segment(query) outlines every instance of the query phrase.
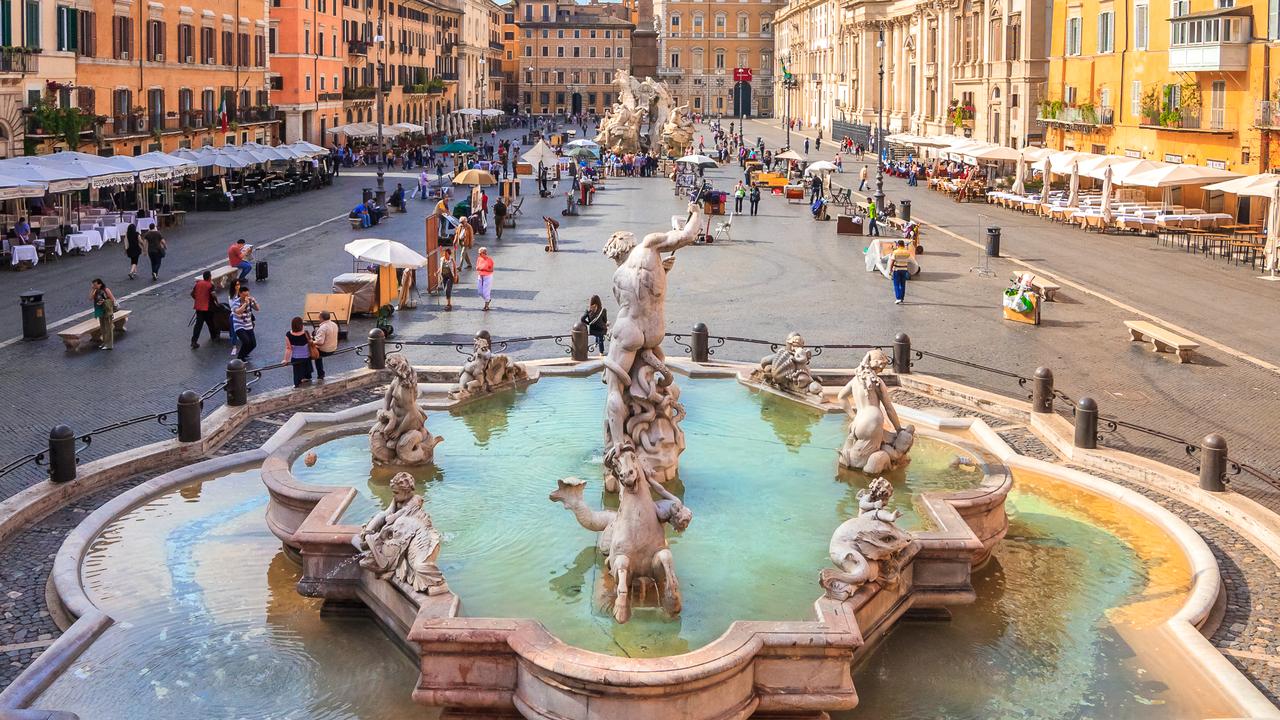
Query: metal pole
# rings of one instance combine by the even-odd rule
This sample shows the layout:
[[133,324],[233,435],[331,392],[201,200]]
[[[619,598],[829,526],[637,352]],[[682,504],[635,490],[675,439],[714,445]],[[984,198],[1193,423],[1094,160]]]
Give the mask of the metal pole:
[[1035,372],[1033,380],[1032,413],[1048,414],[1053,412],[1053,394],[1054,380],[1052,371],[1045,367],[1038,367]]
[[894,372],[901,375],[910,374],[911,370],[911,342],[909,336],[905,333],[900,333],[894,338],[893,345],[893,362]]
[[247,404],[247,375],[245,363],[238,359],[233,359],[228,362],[226,369],[226,405],[233,407],[243,406]]
[[708,362],[710,353],[708,343],[708,327],[703,323],[698,323],[693,326],[690,341],[691,357],[694,362],[703,363]]
[[374,328],[369,331],[368,338],[368,367],[373,370],[381,370],[385,368],[385,334],[378,328]]
[[77,462],[75,447],[76,441],[74,432],[66,425],[61,424],[52,428],[49,435],[48,464],[50,481],[56,483],[69,482],[76,479],[77,470],[76,466]]
[[1199,478],[1199,485],[1201,489],[1213,492],[1225,492],[1224,480],[1227,463],[1227,443],[1221,435],[1213,433],[1206,436],[1202,439]]
[[1085,449],[1096,449],[1097,445],[1098,407],[1096,401],[1088,397],[1080,398],[1076,408],[1074,442],[1075,447]]
[[177,420],[178,440],[185,443],[201,441],[201,416],[202,402],[199,396],[194,391],[188,390],[181,393],[177,402]]
[[588,335],[588,327],[580,321],[572,327],[571,334],[571,355],[573,360],[581,362],[587,360],[589,352]]
[[878,35],[877,47],[879,51],[878,89],[876,141],[876,160],[877,164],[876,179],[876,191],[873,199],[878,213],[883,213],[884,209],[883,172],[883,164],[881,160],[883,133],[883,95],[884,73],[884,32],[881,28]]

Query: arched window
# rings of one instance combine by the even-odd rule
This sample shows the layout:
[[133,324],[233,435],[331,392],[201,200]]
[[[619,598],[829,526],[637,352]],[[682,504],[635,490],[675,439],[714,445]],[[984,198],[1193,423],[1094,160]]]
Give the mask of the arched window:
[[714,51],[715,65],[715,69],[721,70],[725,68],[725,50],[722,48],[718,48]]
[[737,17],[737,33],[745,35],[749,32],[749,15],[745,12],[740,12]]
[[704,31],[704,15],[700,12],[695,12],[693,16],[693,33],[697,36],[701,35]]
[[727,23],[727,18],[725,13],[719,12],[714,16],[715,28],[715,33],[722,34],[726,31]]
[[669,30],[673,33],[678,33],[680,30],[680,22],[681,18],[679,13],[672,13],[669,19]]

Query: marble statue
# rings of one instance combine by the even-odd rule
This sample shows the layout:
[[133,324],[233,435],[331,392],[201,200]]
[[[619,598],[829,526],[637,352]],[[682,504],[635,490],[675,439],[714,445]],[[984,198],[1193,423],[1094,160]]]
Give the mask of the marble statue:
[[751,379],[786,392],[809,396],[821,401],[822,395],[822,385],[812,377],[810,367],[813,351],[807,348],[802,337],[797,333],[791,333],[783,346],[779,347],[773,354],[762,359],[758,368],[752,372]]
[[[890,398],[888,390],[878,376],[890,362],[880,349],[873,349],[866,354],[850,380],[839,392],[837,397],[851,416],[849,433],[839,453],[839,461],[842,466],[875,475],[906,465],[910,461],[908,453],[914,442],[915,428],[911,425],[903,425],[899,419]],[[894,431],[886,431],[884,425],[887,417]]]
[[[617,89],[617,100],[601,120],[595,141],[604,148],[619,154],[644,152],[659,147],[662,133],[674,103],[669,87],[664,83],[647,77],[642,80],[629,74],[625,70],[617,69],[612,83]],[[641,131],[647,123],[647,133]]]
[[649,122],[648,145],[649,149],[658,149],[664,145],[664,136],[666,128],[672,118],[672,112],[676,106],[670,89],[665,82],[658,82],[646,77],[644,85],[648,88],[650,93],[648,118]]
[[436,562],[441,543],[441,536],[434,528],[429,514],[425,511],[423,497],[415,493],[414,479],[409,473],[399,472],[391,479],[390,486],[393,496],[391,503],[372,518],[352,540],[352,544],[361,552],[359,565],[373,572],[380,578],[397,581],[416,592],[432,595],[443,593],[448,589]]
[[645,119],[645,110],[633,107],[629,107],[616,102],[600,121],[595,142],[605,149],[618,154],[636,153],[641,151],[640,136],[640,129]]
[[687,105],[680,105],[673,110],[661,128],[661,143],[668,153],[682,155],[691,147],[696,131]]
[[[591,510],[583,500],[584,480],[571,477],[558,481],[558,489],[548,497],[571,511],[582,527],[599,533],[597,546],[606,559],[613,596],[613,614],[617,623],[625,623],[630,619],[633,594],[641,595],[648,580],[657,586],[662,608],[672,616],[680,613],[682,602],[678,579],[675,572],[672,554],[667,544],[664,523],[681,533],[692,521],[692,512],[651,476],[644,460],[632,446],[614,446],[605,455],[605,466],[621,485],[618,510]],[[656,493],[662,498],[655,502],[651,493]]]
[[[610,332],[609,350],[603,361],[605,366],[604,381],[608,384],[605,437],[606,449],[616,454],[629,447],[638,453],[654,477],[663,484],[674,478],[678,468],[678,458],[686,443],[679,425],[685,414],[672,372],[666,365],[661,346],[665,333],[665,297],[667,274],[674,263],[674,250],[693,244],[705,219],[698,204],[690,204],[688,218],[681,226],[678,218],[673,218],[676,230],[650,233],[637,242],[635,234],[624,231],[615,232],[605,245],[604,253],[618,265],[613,277],[613,292],[619,308]],[[611,475],[606,477],[606,489],[616,493],[616,483]],[[673,253],[663,260],[662,252]]]
[[426,428],[426,410],[417,404],[418,385],[416,372],[404,355],[395,353],[386,357],[386,369],[391,373],[391,381],[369,434],[371,451],[375,465],[420,465],[432,462],[435,446],[443,441],[443,437],[433,436]]
[[895,522],[901,515],[900,511],[886,509],[893,494],[893,486],[884,477],[878,477],[865,489],[858,492],[859,514],[841,524],[833,534],[829,546],[830,559],[838,569],[825,569],[821,571],[819,583],[825,590],[828,597],[841,601],[846,600],[865,584],[876,583],[883,587],[892,587],[897,584],[902,565],[919,546],[919,542],[908,532],[897,527]]
[[505,354],[494,354],[491,348],[492,340],[488,331],[482,330],[474,337],[472,357],[462,368],[457,386],[448,393],[452,399],[458,400],[492,392],[512,385],[528,377],[525,369]]

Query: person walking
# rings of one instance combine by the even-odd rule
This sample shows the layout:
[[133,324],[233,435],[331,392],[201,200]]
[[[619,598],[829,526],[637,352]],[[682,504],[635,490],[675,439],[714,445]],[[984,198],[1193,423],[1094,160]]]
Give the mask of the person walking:
[[453,238],[455,253],[458,257],[459,266],[465,263],[465,267],[470,268],[473,266],[470,256],[470,248],[472,247],[474,239],[474,231],[471,227],[469,220],[465,217],[458,219],[458,225]]
[[810,182],[810,200],[811,204],[815,203],[823,197],[823,180],[820,174],[814,174]]
[[495,227],[496,239],[500,241],[503,235],[505,220],[508,210],[507,206],[500,195],[493,205],[493,211]]
[[312,359],[314,353],[318,358],[318,352],[311,337],[304,329],[303,321],[301,317],[296,316],[291,319],[291,328],[286,334],[286,341],[283,361],[291,364],[293,372],[293,383],[295,388],[300,387],[303,382],[310,382],[313,370]]
[[750,188],[749,195],[749,199],[750,215],[754,216],[757,215],[761,196],[760,189],[754,185]]
[[190,294],[193,299],[194,318],[191,345],[192,349],[200,347],[198,341],[202,327],[207,326],[211,341],[216,338],[211,310],[214,300],[214,288],[211,278],[211,272],[205,269],[200,279],[196,281]]
[[252,352],[256,347],[255,322],[255,311],[260,311],[260,307],[257,301],[251,296],[249,287],[242,284],[239,289],[238,297],[232,308],[232,324],[234,332],[239,342],[239,346],[236,357],[243,362],[248,362]]
[[733,191],[734,199],[734,213],[741,213],[743,208],[743,201],[746,195],[746,189],[742,181],[738,181],[735,186]]
[[322,311],[319,316],[321,321],[314,334],[313,341],[318,352],[314,356],[314,363],[318,380],[325,380],[325,373],[323,359],[334,354],[338,347],[340,330],[337,324],[333,321],[330,311]]
[[494,270],[494,262],[487,252],[487,248],[482,246],[478,250],[476,263],[477,279],[477,292],[484,299],[483,311],[489,311],[491,300],[492,278]]
[[251,250],[246,244],[245,240],[242,238],[235,241],[228,249],[228,258],[229,266],[240,269],[239,281],[243,282],[246,279],[253,267],[252,263],[247,258]]
[[804,152],[806,155],[809,153],[810,147],[810,140],[807,138],[805,138],[804,145]]
[[438,274],[446,300],[446,311],[452,311],[451,295],[458,274],[458,270],[451,247],[446,246],[441,249],[438,263]]
[[113,317],[117,302],[112,292],[100,278],[95,278],[91,283],[91,292],[90,297],[93,307],[93,315],[98,319],[101,339],[100,350],[113,350],[114,330]]
[[135,224],[130,223],[126,231],[126,235],[125,250],[130,262],[129,279],[136,279],[138,262],[143,252],[141,239]]
[[581,322],[587,326],[589,336],[594,339],[599,353],[603,355],[605,351],[605,337],[608,327],[608,318],[606,309],[604,308],[598,295],[594,295],[590,298],[588,307],[581,318]]
[[865,189],[868,177],[868,166],[864,164],[859,171],[859,182],[858,191],[860,192]]
[[870,235],[879,236],[880,234],[878,227],[878,210],[874,199],[869,199],[867,207],[868,226],[869,224],[868,233]]
[[909,265],[911,254],[906,245],[905,239],[897,239],[891,258],[891,272],[895,300],[895,304],[904,304],[906,285],[910,276]]
[[167,242],[154,224],[150,229],[143,233],[142,238],[145,243],[150,263],[153,282],[158,279],[158,274],[167,249]]

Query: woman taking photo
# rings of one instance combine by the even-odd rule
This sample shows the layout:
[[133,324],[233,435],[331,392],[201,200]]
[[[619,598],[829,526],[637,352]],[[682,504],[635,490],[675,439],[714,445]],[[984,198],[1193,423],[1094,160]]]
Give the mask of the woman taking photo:
[[294,388],[300,387],[302,383],[311,381],[313,366],[313,357],[319,357],[318,350],[314,344],[312,337],[305,331],[302,318],[294,316],[291,321],[291,329],[286,334],[286,342],[283,362],[292,364]]
[[94,316],[98,319],[101,339],[100,350],[113,350],[114,327],[113,317],[116,306],[116,300],[112,292],[101,279],[94,279],[91,284],[91,298]]
[[446,299],[446,311],[452,311],[451,295],[453,287],[458,273],[458,269],[451,249],[447,246],[440,249],[438,272],[440,280]]
[[581,322],[587,326],[588,334],[594,339],[599,352],[603,355],[605,351],[605,337],[608,327],[607,312],[603,307],[599,296],[593,295],[590,299],[588,308],[581,318]]

